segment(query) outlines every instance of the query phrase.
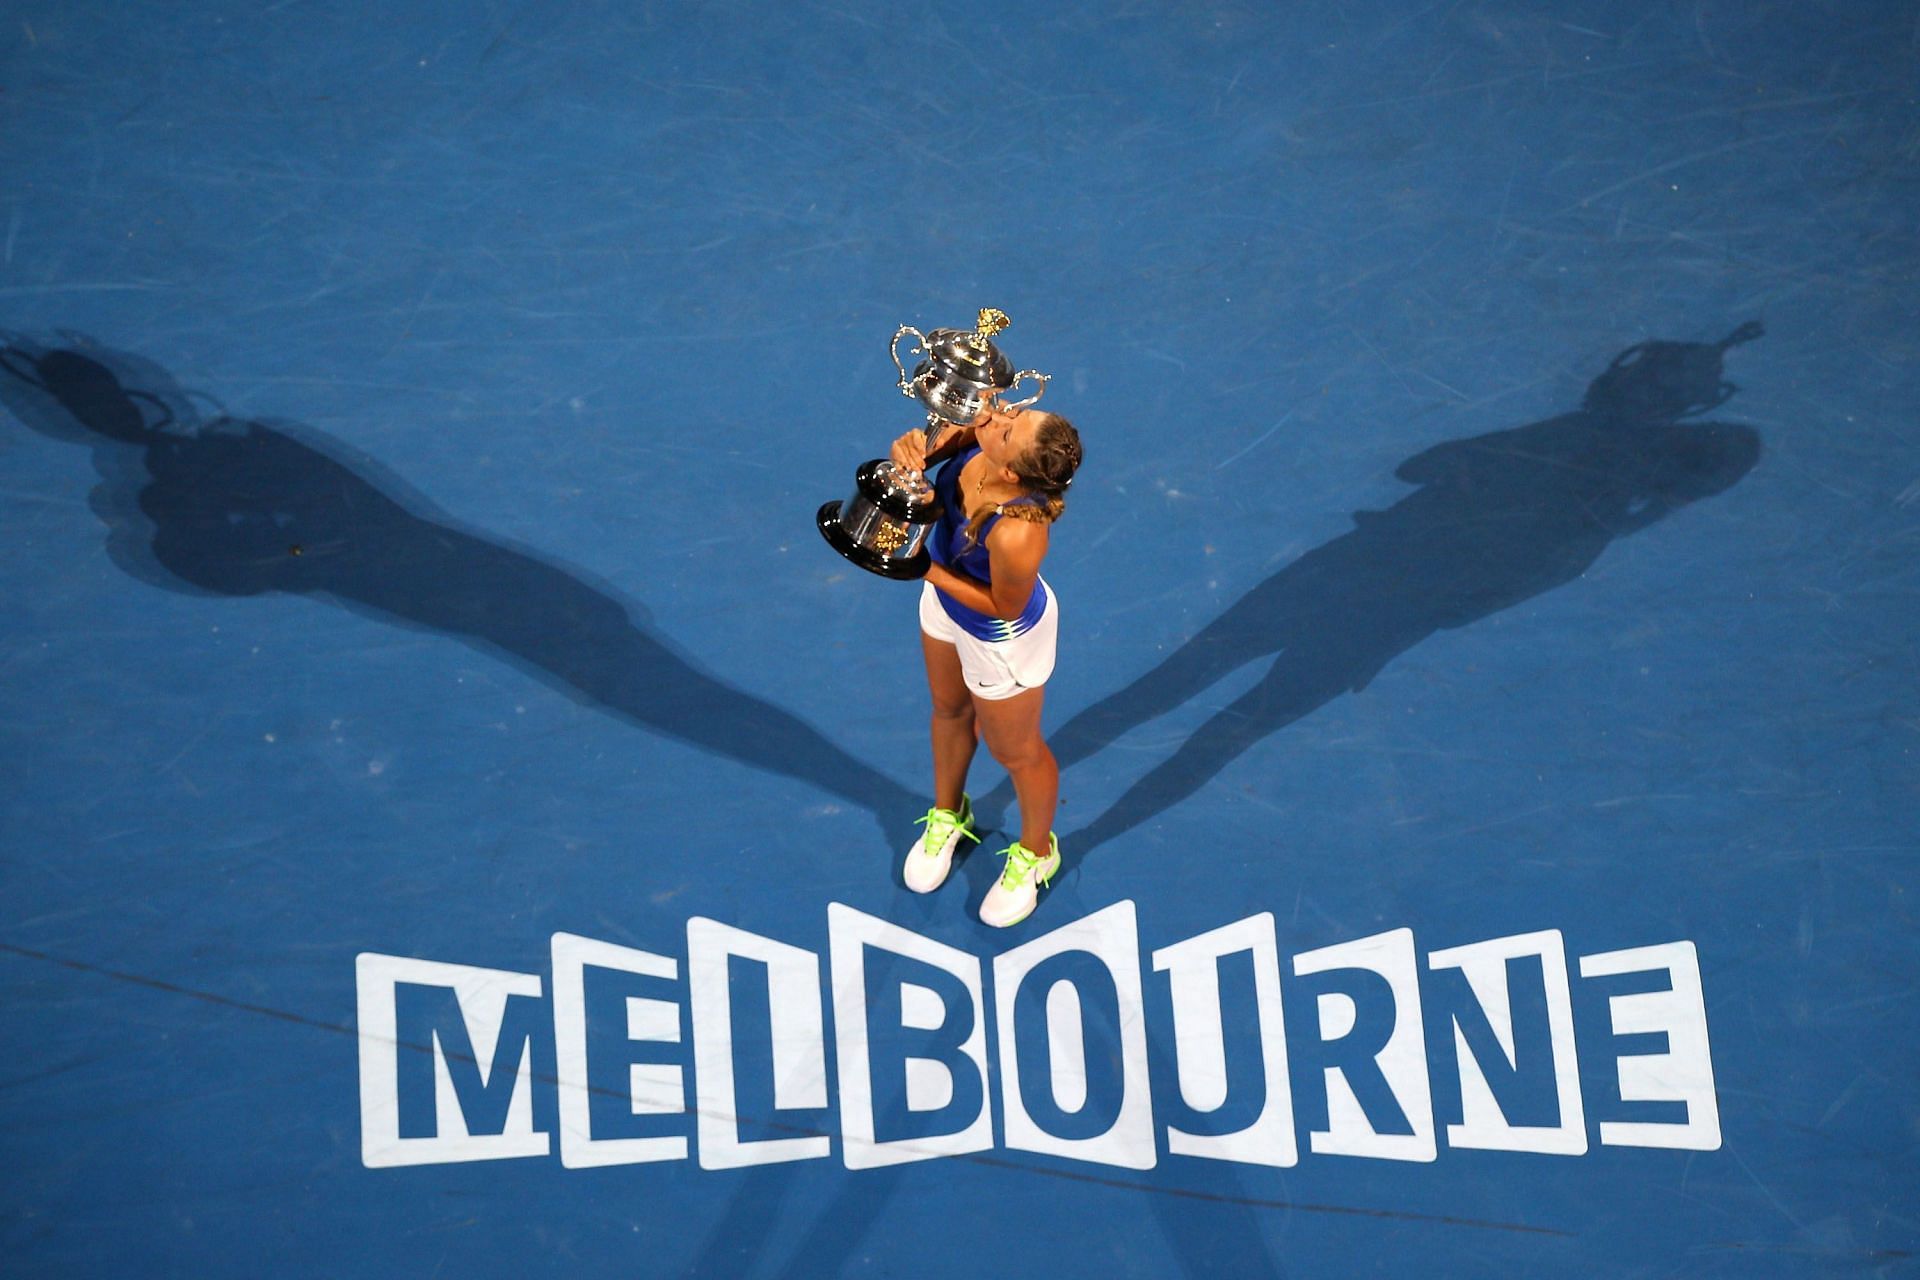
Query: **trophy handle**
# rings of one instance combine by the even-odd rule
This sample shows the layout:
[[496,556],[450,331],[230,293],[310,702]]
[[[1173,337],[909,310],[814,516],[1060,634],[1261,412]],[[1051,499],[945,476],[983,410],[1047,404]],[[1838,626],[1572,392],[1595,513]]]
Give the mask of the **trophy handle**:
[[1002,392],[1010,391],[1024,379],[1031,378],[1038,380],[1038,388],[1034,394],[1023,400],[1002,406],[1009,411],[1018,410],[1033,404],[1043,396],[1051,379],[1049,375],[1033,370],[1023,370],[1016,374],[1012,380]]
[[910,384],[909,375],[898,353],[898,344],[902,337],[912,334],[918,345],[916,350],[924,351],[926,340],[924,333],[909,325],[902,325],[896,332],[890,344],[890,353],[899,375],[897,386],[904,395],[911,397],[916,394]]

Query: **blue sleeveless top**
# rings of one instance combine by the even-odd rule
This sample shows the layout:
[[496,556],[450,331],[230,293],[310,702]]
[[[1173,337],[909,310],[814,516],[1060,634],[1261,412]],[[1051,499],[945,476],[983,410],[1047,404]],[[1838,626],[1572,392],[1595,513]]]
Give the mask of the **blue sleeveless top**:
[[[948,460],[934,476],[934,489],[945,509],[928,538],[927,548],[933,561],[985,583],[991,583],[990,555],[986,545],[987,535],[1001,517],[997,511],[984,520],[977,540],[968,546],[964,532],[968,521],[965,506],[958,491],[960,473],[968,461],[981,451],[976,445]],[[1009,640],[1027,632],[1044,613],[1049,598],[1044,583],[1037,579],[1032,593],[1019,616],[1011,621],[978,612],[935,588],[939,603],[955,624],[972,636],[989,642]],[[1003,506],[1034,504],[1039,499],[1025,496]]]

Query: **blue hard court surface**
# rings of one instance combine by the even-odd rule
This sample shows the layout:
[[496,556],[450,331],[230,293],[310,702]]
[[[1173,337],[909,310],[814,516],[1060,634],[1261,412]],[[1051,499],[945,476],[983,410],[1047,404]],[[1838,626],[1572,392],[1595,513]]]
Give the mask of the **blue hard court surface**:
[[[1356,1275],[1780,1276],[1913,1274],[1920,1236],[1914,895],[1920,520],[1918,243],[1920,31],[1909,3],[1842,2],[1013,4],[180,3],[23,0],[0,15],[0,974],[7,1013],[0,1087],[0,1269],[13,1276]],[[980,961],[1131,902],[1138,964],[1109,971],[1075,952],[1085,1103],[1055,1098],[1042,1128],[1098,1137],[1141,1018],[1116,1015],[1129,972],[1142,985],[1151,1168],[1025,1150],[1008,1136],[1001,1026],[987,1025],[986,1148],[882,1169],[847,1168],[845,1068],[824,1008],[829,1096],[774,1108],[765,967],[732,967],[742,1137],[826,1136],[825,1157],[720,1170],[689,1157],[579,1169],[547,1156],[368,1167],[362,953],[535,975],[524,1076],[542,1139],[555,1132],[553,935],[574,934],[674,959],[655,996],[686,1009],[688,921],[703,917],[816,954],[828,982],[834,902]],[[974,923],[1002,834],[928,899],[904,891],[894,863],[929,800],[913,594],[838,560],[809,526],[913,415],[883,348],[897,325],[962,325],[987,304],[1014,317],[1003,344],[1084,432],[1089,455],[1047,565],[1065,620],[1047,723],[1063,765],[1065,873],[1010,935]],[[1639,980],[1581,972],[1581,958],[1685,942],[1698,960],[1719,1138],[1705,1150],[1607,1141],[1611,1124],[1681,1125],[1681,1104],[1631,1096],[1673,1035],[1614,1034]],[[1470,1106],[1458,1063],[1501,1053],[1436,951],[1550,931],[1564,965],[1513,963],[1501,1115],[1578,1136],[1582,1154],[1473,1149],[1448,1140]],[[446,1136],[434,1089],[512,1133],[474,1012],[423,984],[392,1000],[401,1138]],[[1412,1070],[1431,1090],[1431,1160],[1319,1151],[1314,1133],[1420,1127],[1367,1063],[1413,1009],[1349,964],[1347,996],[1297,956],[1410,929],[1425,1019]],[[1228,1103],[1199,1115],[1157,949],[1269,913],[1278,964],[1220,967]],[[1226,1133],[1259,1110],[1256,975],[1280,978],[1297,1160],[1235,1163],[1173,1152],[1168,1127]],[[691,1114],[628,1117],[618,993],[592,1006],[596,1133],[693,1134]],[[1017,1074],[1030,1085],[1064,1070],[1056,1001],[1022,997]],[[1552,991],[1569,990],[1577,1074],[1542,1057]],[[1010,796],[984,754],[972,789],[1004,833]],[[662,1059],[695,1082],[688,1021]],[[1334,1116],[1344,1068],[1361,1118]]]

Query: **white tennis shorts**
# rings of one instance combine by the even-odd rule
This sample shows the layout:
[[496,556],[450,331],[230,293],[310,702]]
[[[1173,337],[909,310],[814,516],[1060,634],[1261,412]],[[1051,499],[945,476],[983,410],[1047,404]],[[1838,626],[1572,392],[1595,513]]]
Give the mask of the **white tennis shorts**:
[[1041,616],[1028,631],[1010,640],[989,642],[973,636],[960,628],[944,610],[931,583],[924,583],[919,609],[921,630],[932,639],[955,645],[968,689],[977,698],[1000,701],[1045,684],[1054,669],[1059,612],[1057,598],[1048,586],[1047,603]]

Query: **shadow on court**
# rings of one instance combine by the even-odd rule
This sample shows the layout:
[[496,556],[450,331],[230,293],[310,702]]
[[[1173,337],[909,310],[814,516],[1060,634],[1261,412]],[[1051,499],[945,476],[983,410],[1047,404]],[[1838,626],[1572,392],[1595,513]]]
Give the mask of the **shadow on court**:
[[[1417,490],[1385,511],[1358,511],[1354,530],[1303,555],[1256,586],[1155,668],[1078,714],[1048,737],[1063,768],[1086,760],[1145,722],[1170,711],[1248,663],[1274,659],[1260,683],[1213,716],[1087,827],[1062,840],[1072,854],[1082,854],[1157,817],[1196,792],[1251,746],[1344,693],[1361,691],[1391,660],[1439,630],[1462,627],[1574,580],[1616,539],[1636,533],[1689,503],[1721,493],[1746,475],[1762,453],[1758,433],[1743,424],[1680,421],[1716,409],[1737,389],[1721,377],[1726,350],[1763,335],[1762,326],[1750,321],[1716,344],[1651,341],[1627,349],[1591,384],[1578,410],[1528,425],[1437,445],[1403,462],[1394,474]],[[980,806],[989,822],[1003,812],[1011,796],[1004,781]]]
[[116,565],[141,580],[164,589],[238,597],[278,592],[324,598],[364,615],[459,638],[589,705],[701,750],[810,784],[892,822],[918,807],[917,795],[849,755],[801,719],[710,674],[655,629],[642,606],[583,574],[456,522],[373,460],[304,426],[201,415],[194,400],[154,363],[69,335],[54,348],[8,334],[0,351],[0,402],[27,426],[56,439],[88,446],[101,479],[90,505],[108,529],[107,550]]

